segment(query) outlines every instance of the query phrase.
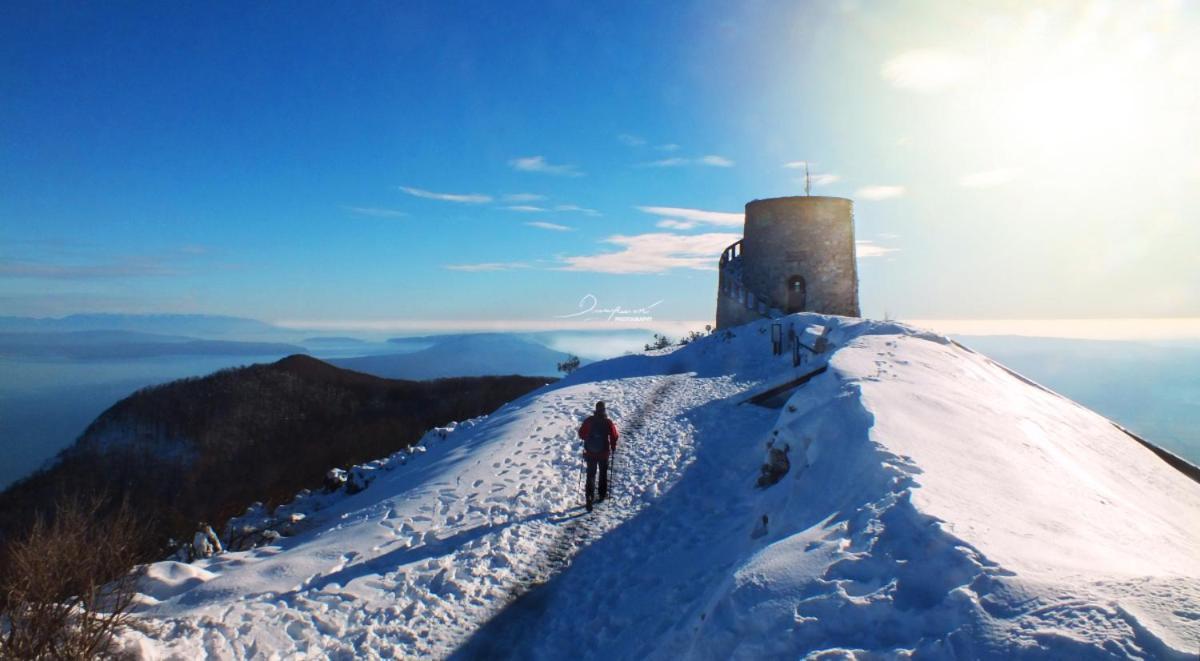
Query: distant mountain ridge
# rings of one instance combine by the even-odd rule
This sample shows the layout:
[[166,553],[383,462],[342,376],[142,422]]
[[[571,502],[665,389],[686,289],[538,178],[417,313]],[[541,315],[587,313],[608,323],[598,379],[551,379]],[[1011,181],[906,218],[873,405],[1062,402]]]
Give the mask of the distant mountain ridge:
[[248,318],[220,315],[188,314],[121,314],[98,313],[94,314],[75,314],[57,318],[51,317],[40,318],[32,317],[0,316],[0,332],[53,332],[106,330],[213,337],[236,335],[244,337],[280,333],[281,329],[268,323]]
[[0,357],[41,358],[55,357],[82,360],[138,358],[181,355],[202,356],[249,356],[282,355],[306,351],[303,347],[288,343],[201,339],[180,335],[172,335],[120,330],[88,330],[84,331],[21,332],[0,332]]
[[433,346],[409,353],[348,358],[330,361],[338,366],[390,378],[424,379],[471,375],[529,374],[550,376],[557,373],[557,364],[568,359],[569,354],[551,349],[536,341],[508,333],[478,333],[391,339],[392,343],[411,343],[433,342]]

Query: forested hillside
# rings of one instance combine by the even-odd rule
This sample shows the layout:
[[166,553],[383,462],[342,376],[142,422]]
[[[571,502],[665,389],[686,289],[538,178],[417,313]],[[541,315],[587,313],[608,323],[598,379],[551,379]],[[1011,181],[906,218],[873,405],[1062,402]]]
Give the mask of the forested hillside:
[[484,414],[553,380],[545,377],[503,376],[451,378],[428,381],[390,380],[341,369],[307,356],[295,355],[273,363],[223,370],[210,375],[147,388],[115,404],[93,422],[73,446],[62,452],[52,465],[16,483],[0,495],[0,540],[25,528],[39,512],[47,512],[66,495],[104,494],[112,504],[128,497],[140,518],[149,520],[151,537],[165,542],[168,537],[189,537],[200,521],[218,524],[256,501],[272,503],[291,498],[300,489],[318,487],[329,468],[356,464],[389,454],[416,442],[427,428]]

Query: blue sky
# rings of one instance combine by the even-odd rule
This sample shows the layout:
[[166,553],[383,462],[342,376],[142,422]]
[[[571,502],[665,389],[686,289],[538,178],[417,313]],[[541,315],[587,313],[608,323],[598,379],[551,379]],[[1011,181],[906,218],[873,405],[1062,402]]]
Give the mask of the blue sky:
[[589,293],[604,306],[652,307],[655,320],[685,325],[712,319],[718,251],[741,233],[737,215],[750,199],[802,193],[802,162],[810,162],[817,193],[855,198],[863,313],[910,318],[1200,317],[1200,192],[1200,19],[1194,3],[986,3],[959,10],[943,3],[485,3],[99,4],[30,2],[0,7],[0,313],[39,316],[98,311],[219,313],[330,327],[554,327]]

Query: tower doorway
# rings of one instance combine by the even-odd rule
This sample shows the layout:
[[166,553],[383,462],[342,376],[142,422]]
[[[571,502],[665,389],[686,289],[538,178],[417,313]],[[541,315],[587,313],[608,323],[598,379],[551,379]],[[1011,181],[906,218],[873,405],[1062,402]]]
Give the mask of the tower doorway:
[[787,297],[786,314],[804,311],[806,303],[806,284],[805,280],[802,276],[796,275],[789,278],[787,282]]

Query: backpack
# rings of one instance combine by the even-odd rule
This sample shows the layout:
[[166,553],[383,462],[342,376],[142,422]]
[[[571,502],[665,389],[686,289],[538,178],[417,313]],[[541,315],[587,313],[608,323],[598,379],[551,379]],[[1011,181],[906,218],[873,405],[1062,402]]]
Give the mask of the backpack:
[[607,417],[592,416],[591,421],[588,437],[584,440],[584,449],[589,453],[597,455],[608,453],[608,441],[610,434],[610,426]]

